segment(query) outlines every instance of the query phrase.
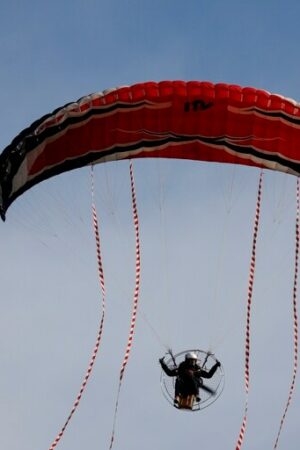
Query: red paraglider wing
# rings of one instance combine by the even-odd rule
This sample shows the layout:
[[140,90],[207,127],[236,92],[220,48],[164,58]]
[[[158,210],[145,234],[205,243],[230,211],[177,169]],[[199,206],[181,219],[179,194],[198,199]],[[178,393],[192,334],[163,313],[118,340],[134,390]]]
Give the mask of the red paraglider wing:
[[300,174],[300,115],[299,104],[289,99],[260,90],[231,85],[202,82],[165,81],[160,83],[148,82],[94,94],[81,98],[78,102],[69,104],[40,119],[19,134],[0,156],[0,213],[4,220],[6,211],[12,201],[32,186],[45,179],[71,169],[94,163],[131,158],[154,157],[174,158],[251,165],[285,172],[296,175]]

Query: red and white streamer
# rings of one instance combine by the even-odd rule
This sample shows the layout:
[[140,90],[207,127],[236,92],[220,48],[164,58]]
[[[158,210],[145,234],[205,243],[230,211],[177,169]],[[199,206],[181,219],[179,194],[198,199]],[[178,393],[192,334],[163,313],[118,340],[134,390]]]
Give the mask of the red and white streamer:
[[298,326],[297,303],[298,280],[299,258],[299,252],[300,234],[299,227],[300,205],[300,185],[299,178],[297,178],[297,189],[296,212],[295,237],[295,260],[294,273],[293,296],[293,314],[294,348],[294,363],[292,379],[288,396],[288,398],[282,418],[280,424],[274,447],[275,450],[278,445],[279,439],[289,406],[291,402],[294,389],[295,385],[296,378],[298,365]]
[[252,248],[248,286],[247,314],[246,321],[245,353],[245,370],[244,374],[245,380],[245,384],[246,398],[244,415],[237,442],[236,446],[236,450],[240,450],[242,446],[244,438],[246,427],[248,411],[248,397],[249,393],[250,371],[250,334],[251,312],[253,289],[255,272],[256,256],[256,248],[259,225],[260,215],[261,200],[262,188],[263,172],[261,171],[259,179],[256,208],[254,226]]
[[140,250],[139,227],[139,221],[137,207],[135,186],[132,161],[130,161],[130,178],[131,186],[132,204],[133,216],[135,232],[135,253],[136,259],[135,270],[135,287],[133,299],[133,306],[129,334],[125,353],[123,361],[121,366],[119,379],[119,383],[116,403],[115,408],[113,426],[110,445],[109,449],[112,450],[115,434],[115,430],[116,422],[119,400],[120,391],[125,369],[128,362],[129,357],[133,341],[134,333],[136,322],[138,303],[139,298],[140,282]]
[[58,444],[62,437],[69,423],[79,404],[85,389],[93,368],[99,348],[103,330],[104,319],[105,315],[105,301],[106,293],[105,291],[104,274],[101,253],[100,237],[99,228],[95,203],[94,198],[94,183],[93,166],[91,169],[91,183],[92,205],[92,212],[93,224],[96,246],[96,252],[98,268],[98,272],[101,291],[102,297],[102,301],[101,306],[102,312],[97,336],[95,345],[90,362],[80,389],[76,399],[74,403],[70,413],[66,421],[61,430],[49,448],[49,450],[54,450]]

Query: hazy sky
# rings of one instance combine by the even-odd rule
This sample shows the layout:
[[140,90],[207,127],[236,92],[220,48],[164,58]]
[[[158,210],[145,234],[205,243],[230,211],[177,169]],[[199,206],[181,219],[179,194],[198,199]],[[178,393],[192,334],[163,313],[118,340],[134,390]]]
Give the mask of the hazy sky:
[[[142,272],[140,307],[135,338],[121,393],[114,448],[122,450],[182,449],[191,446],[208,450],[234,450],[244,411],[244,341],[248,276],[254,215],[259,171],[255,169],[177,161],[134,161],[141,234]],[[96,0],[0,1],[0,53],[1,119],[0,148],[4,148],[25,127],[45,113],[89,93],[116,86],[148,80],[180,79],[206,80],[254,86],[300,100],[299,28],[300,2],[293,1],[262,0],[258,1]],[[43,183],[18,199],[8,212],[6,224],[0,223],[1,293],[0,336],[0,447],[9,450],[47,450],[66,419],[78,391],[92,352],[100,318],[100,296],[91,218],[89,169],[84,168]],[[249,417],[243,450],[272,449],[286,401],[293,368],[292,298],[296,178],[265,171],[261,223],[257,252],[257,266],[253,302]],[[109,445],[120,368],[127,340],[134,283],[134,231],[132,220],[128,163],[121,162],[96,167],[96,198],[101,227],[101,236],[107,292],[107,313],[102,344],[93,374],[81,404],[58,447],[62,450],[107,449]],[[165,353],[165,346],[171,346],[174,352],[195,348],[214,351],[223,364],[226,379],[224,393],[213,405],[201,412],[192,414],[177,411],[166,402],[160,390],[160,370],[157,359]],[[299,446],[300,391],[297,386],[282,434],[279,449],[297,450]]]

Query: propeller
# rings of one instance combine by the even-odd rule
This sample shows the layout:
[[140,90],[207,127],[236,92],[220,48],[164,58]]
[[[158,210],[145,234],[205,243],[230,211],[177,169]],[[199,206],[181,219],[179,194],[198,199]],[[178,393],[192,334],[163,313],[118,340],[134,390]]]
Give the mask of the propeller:
[[216,396],[216,391],[207,386],[203,384],[199,386],[200,388],[201,389],[202,389],[210,394],[214,396],[215,394]]

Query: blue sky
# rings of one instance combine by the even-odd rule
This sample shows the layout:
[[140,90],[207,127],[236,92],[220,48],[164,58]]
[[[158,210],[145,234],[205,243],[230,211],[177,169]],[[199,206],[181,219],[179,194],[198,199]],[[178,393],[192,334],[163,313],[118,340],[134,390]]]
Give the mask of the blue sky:
[[[207,450],[235,448],[244,408],[244,335],[248,273],[258,177],[257,169],[171,161],[136,161],[135,172],[141,228],[142,267],[141,308],[134,344],[123,385],[116,431],[115,449],[176,449],[200,444]],[[56,1],[49,2],[0,0],[0,30],[1,148],[5,148],[17,133],[36,119],[59,106],[89,93],[116,86],[148,80],[194,79],[254,86],[300,100],[300,67],[298,55],[300,3],[295,1],[170,1],[166,0]],[[94,244],[91,223],[89,170],[83,169],[48,181],[26,193],[8,211],[7,222],[0,225],[1,258],[0,387],[1,448],[31,450],[48,448],[64,421],[76,395],[93,347],[99,318],[99,292]],[[243,448],[254,450],[272,448],[286,400],[292,372],[292,318],[291,303],[293,275],[295,202],[295,178],[266,171],[253,304],[251,378],[248,427]],[[108,448],[119,372],[127,337],[134,284],[134,235],[131,216],[128,168],[125,162],[96,167],[96,197],[101,226],[108,307],[102,347],[91,380],[81,404],[58,448],[62,450]],[[225,390],[216,403],[199,414],[182,414],[167,404],[160,391],[158,358],[166,351],[162,342],[179,351],[191,347],[211,348],[222,361],[226,376]],[[297,387],[278,448],[298,449],[299,392]]]

